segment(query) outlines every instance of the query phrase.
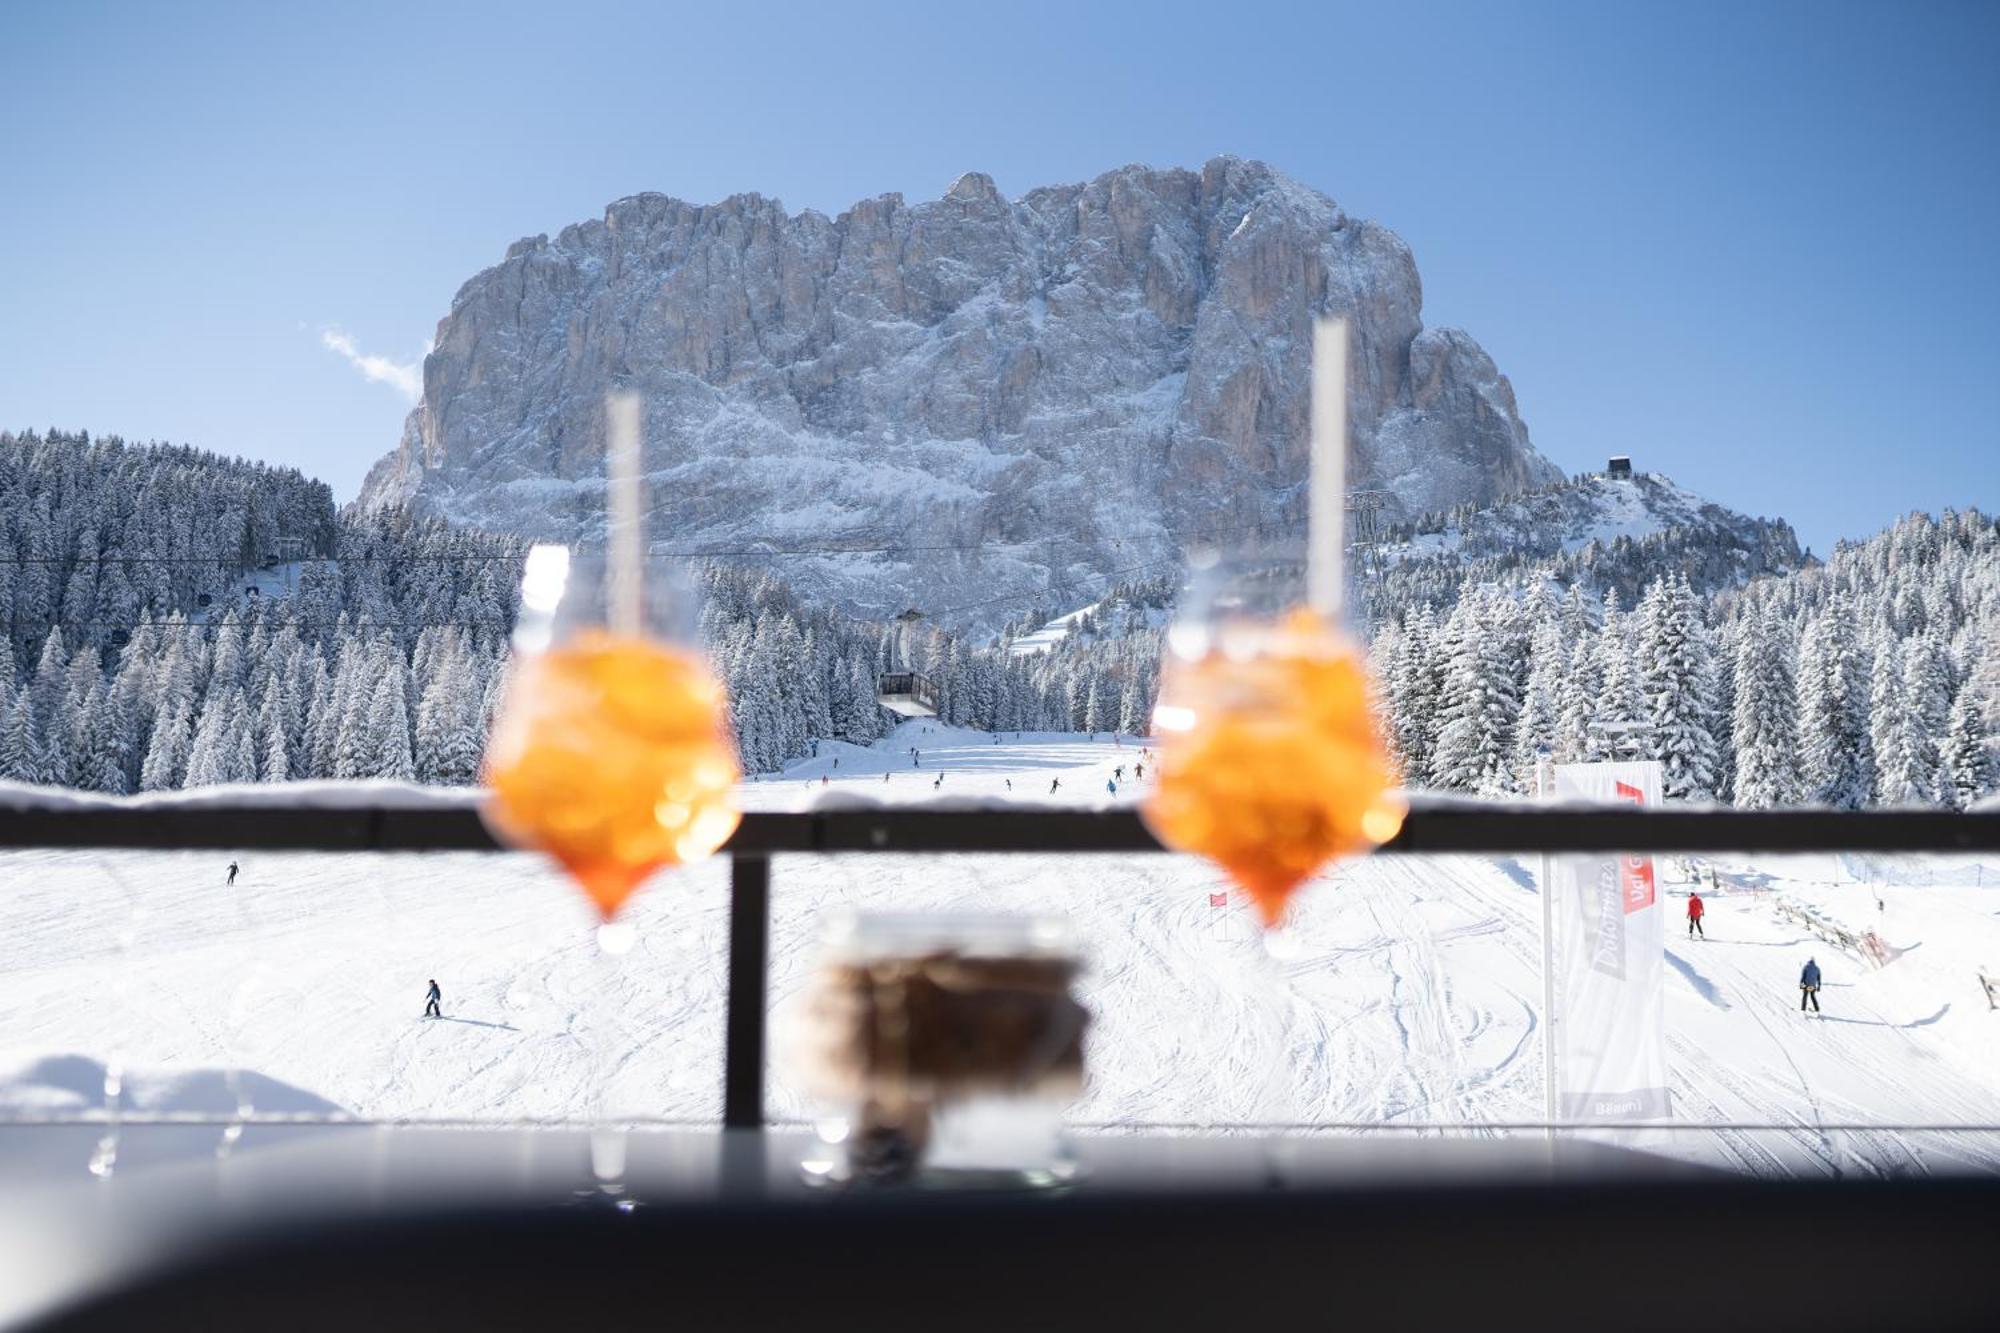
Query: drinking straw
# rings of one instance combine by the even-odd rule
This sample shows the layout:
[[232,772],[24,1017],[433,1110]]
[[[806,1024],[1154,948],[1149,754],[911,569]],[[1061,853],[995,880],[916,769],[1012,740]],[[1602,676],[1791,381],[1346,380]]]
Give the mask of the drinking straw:
[[641,400],[637,393],[622,390],[607,396],[608,441],[607,446],[608,517],[610,554],[608,612],[612,632],[625,636],[638,636],[643,628],[641,581],[643,523],[640,484],[641,450]]
[[1311,441],[1310,452],[1308,598],[1311,608],[1322,617],[1338,617],[1344,599],[1343,558],[1346,440],[1346,383],[1348,328],[1344,317],[1322,317],[1314,324],[1310,408]]

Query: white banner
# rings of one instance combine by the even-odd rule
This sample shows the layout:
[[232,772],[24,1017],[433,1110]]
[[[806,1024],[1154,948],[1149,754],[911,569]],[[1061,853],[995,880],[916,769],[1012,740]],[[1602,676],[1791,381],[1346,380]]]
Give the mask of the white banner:
[[[1554,1029],[1559,1117],[1567,1121],[1627,1121],[1667,1117],[1671,1109],[1665,1069],[1663,1028],[1664,914],[1650,856],[1565,856],[1552,858],[1547,879],[1556,923],[1558,1000]],[[1661,800],[1661,767],[1656,761],[1555,765],[1553,794],[1559,799],[1657,806]]]

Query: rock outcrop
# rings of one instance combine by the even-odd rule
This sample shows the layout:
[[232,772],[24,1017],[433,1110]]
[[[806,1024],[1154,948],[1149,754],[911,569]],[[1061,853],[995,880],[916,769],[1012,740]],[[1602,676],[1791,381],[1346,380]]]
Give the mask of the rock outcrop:
[[601,219],[521,242],[458,292],[424,367],[424,393],[397,448],[369,473],[363,505],[407,504],[469,523],[540,537],[587,539],[602,522],[604,392],[622,384],[644,394],[651,540],[674,550],[848,546],[852,552],[773,558],[793,585],[869,614],[916,604],[963,623],[995,622],[1029,605],[1087,600],[1112,575],[1303,513],[1310,320],[1323,311],[1352,316],[1353,484],[1393,491],[1392,517],[1492,498],[1558,476],[1531,446],[1507,380],[1466,333],[1423,328],[1417,267],[1401,239],[1262,164],[1221,157],[1196,171],[1130,167],[1008,201],[984,174],[964,175],[937,201],[910,205],[894,194],[862,202],[833,219],[750,194],[701,207],[651,193],[614,202]]

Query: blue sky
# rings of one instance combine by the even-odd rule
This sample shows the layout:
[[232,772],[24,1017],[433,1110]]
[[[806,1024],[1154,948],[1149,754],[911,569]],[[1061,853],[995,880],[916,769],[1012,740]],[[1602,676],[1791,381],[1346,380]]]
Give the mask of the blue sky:
[[[2000,507],[2000,331],[2000,5],[1983,3],[1556,5],[1221,4],[793,5],[101,4],[0,4],[0,426],[59,426],[186,442],[300,465],[351,497],[366,466],[394,443],[408,405],[397,369],[415,362],[458,285],[519,238],[599,214],[610,199],[651,189],[702,202],[749,190],[828,212],[885,191],[935,198],[965,169],[987,170],[1010,195],[1132,162],[1192,165],[1220,152],[1265,159],[1408,239],[1424,276],[1427,322],[1468,328],[1510,376],[1538,447],[1570,471],[1620,451],[1734,507],[1790,518],[1816,549],[1873,530],[1910,508]],[[352,358],[326,346],[329,329],[351,340]]]

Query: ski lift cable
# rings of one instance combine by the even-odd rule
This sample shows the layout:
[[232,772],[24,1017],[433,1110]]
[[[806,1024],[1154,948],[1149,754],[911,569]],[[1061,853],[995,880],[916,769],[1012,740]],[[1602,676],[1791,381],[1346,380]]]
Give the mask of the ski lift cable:
[[[145,623],[122,621],[54,621],[43,627],[29,626],[31,633],[44,634],[49,630],[127,632],[134,636],[164,631],[218,630],[231,625],[244,630],[265,629],[334,629],[342,627],[339,620],[295,620],[279,616],[255,619],[235,618],[204,621],[163,619]],[[427,620],[423,621],[347,621],[345,627],[351,630],[454,628],[510,634],[512,627],[504,622]]]

